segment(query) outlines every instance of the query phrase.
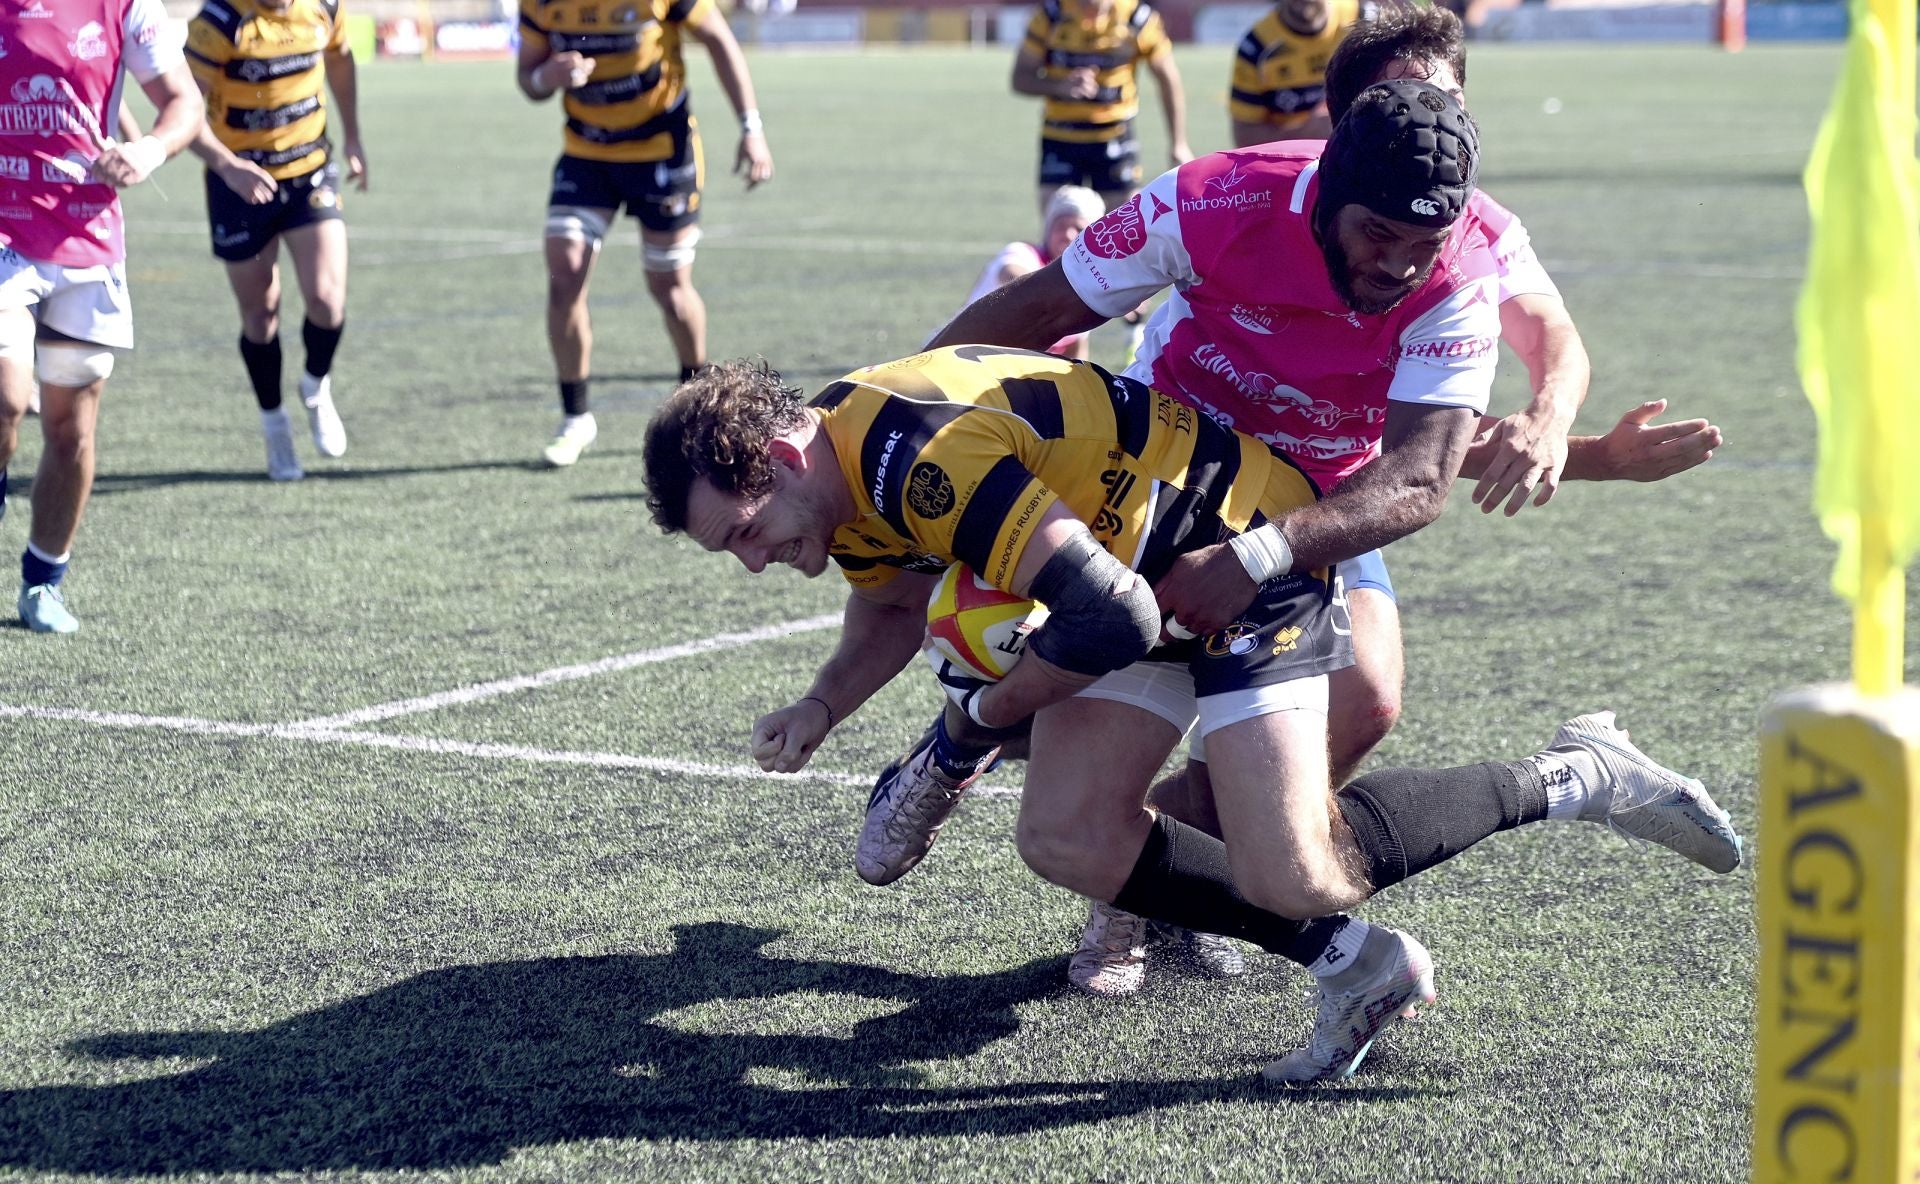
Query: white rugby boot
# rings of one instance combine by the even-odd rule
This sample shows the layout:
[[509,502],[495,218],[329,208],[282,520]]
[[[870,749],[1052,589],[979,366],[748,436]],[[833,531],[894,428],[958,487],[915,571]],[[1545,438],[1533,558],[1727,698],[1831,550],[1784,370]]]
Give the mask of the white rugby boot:
[[992,765],[1000,750],[997,746],[978,759],[967,771],[951,771],[933,759],[938,731],[938,717],[905,755],[882,770],[871,794],[856,851],[856,870],[862,879],[875,886],[888,884],[909,872],[930,850],[938,833],[969,787]]
[[330,375],[317,378],[303,372],[300,379],[301,400],[306,410],[315,447],[321,455],[331,458],[343,456],[347,448],[347,435],[331,395]]
[[1299,1084],[1350,1077],[1362,1062],[1378,1035],[1394,1018],[1411,1015],[1418,1005],[1436,1000],[1431,956],[1417,940],[1396,930],[1374,924],[1353,963],[1338,974],[1319,980],[1320,1000],[1310,1045],[1268,1064],[1261,1074],[1264,1081],[1274,1084]]
[[300,481],[305,476],[295,450],[290,419],[284,406],[269,411],[261,411],[261,425],[266,447],[268,476],[275,482]]
[[589,412],[578,416],[569,416],[564,418],[554,437],[543,450],[543,456],[547,464],[556,468],[569,467],[576,463],[583,452],[597,437],[597,423],[593,415]]
[[1093,901],[1090,916],[1068,968],[1068,980],[1075,988],[1094,996],[1110,998],[1127,996],[1138,992],[1144,983],[1147,955],[1146,943],[1149,923],[1147,919],[1101,901]]
[[1714,802],[1701,783],[1657,764],[1631,743],[1627,733],[1616,725],[1612,710],[1573,718],[1559,728],[1548,751],[1576,746],[1595,756],[1607,783],[1601,787],[1590,787],[1588,801],[1578,816],[1582,820],[1605,824],[1621,833],[1666,847],[1722,875],[1738,868],[1743,848],[1727,813]]

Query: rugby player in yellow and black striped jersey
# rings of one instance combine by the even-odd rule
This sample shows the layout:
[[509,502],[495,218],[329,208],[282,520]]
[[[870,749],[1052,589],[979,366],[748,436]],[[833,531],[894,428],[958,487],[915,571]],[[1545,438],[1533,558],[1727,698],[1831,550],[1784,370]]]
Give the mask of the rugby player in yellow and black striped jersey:
[[1011,85],[1014,92],[1044,98],[1039,175],[1039,206],[1044,211],[1054,190],[1064,185],[1086,186],[1100,193],[1110,210],[1130,196],[1140,182],[1140,157],[1133,123],[1138,113],[1137,67],[1143,60],[1155,77],[1168,126],[1170,157],[1175,166],[1193,158],[1186,136],[1184,96],[1180,78],[1160,15],[1146,0],[1043,0],[1030,22],[1012,70]]
[[1357,21],[1371,17],[1372,0],[1281,0],[1242,37],[1233,63],[1228,108],[1236,148],[1279,140],[1301,138],[1325,138],[1332,132],[1325,99],[1325,72],[1332,53]]
[[[1308,478],[1261,445],[1141,385],[1080,362],[996,347],[962,345],[852,372],[807,403],[764,365],[724,364],[680,386],[652,420],[644,446],[648,501],[655,524],[735,557],[753,573],[781,563],[814,577],[837,561],[853,583],[837,648],[798,700],[755,721],[749,744],[763,770],[798,772],[833,728],[908,665],[921,646],[936,571],[959,561],[999,588],[1052,609],[1003,680],[974,686],[955,700],[973,726],[998,730],[1035,715],[1017,838],[1024,862],[1053,883],[1153,920],[1254,942],[1309,969],[1321,999],[1312,1040],[1263,1071],[1267,1082],[1299,1083],[1350,1075],[1390,1020],[1434,996],[1432,957],[1412,936],[1340,915],[1378,890],[1445,861],[1501,830],[1554,818],[1618,824],[1723,873],[1739,864],[1739,839],[1701,786],[1646,759],[1603,712],[1563,725],[1552,748],[1526,759],[1444,769],[1380,769],[1333,793],[1328,768],[1326,672],[1352,661],[1334,565],[1367,541],[1365,526],[1336,537]],[[875,787],[857,861],[863,877],[879,883],[912,867],[991,752],[959,752],[946,717]],[[1284,525],[1297,548],[1229,628],[1167,645],[1152,578],[1177,566],[1247,578],[1236,543],[1267,518]],[[1223,840],[1146,808],[1149,783],[1195,715],[1208,749]],[[887,841],[894,822],[920,839],[882,878],[864,864],[870,834]]]
[[240,351],[260,410],[269,477],[282,482],[304,476],[294,448],[291,422],[282,404],[277,256],[285,239],[306,307],[302,331],[306,360],[299,388],[316,449],[325,457],[342,456],[348,440],[333,401],[329,374],[344,327],[348,251],[339,191],[339,169],[328,138],[327,90],[332,91],[348,175],[365,191],[368,169],[358,127],[356,73],[338,0],[209,0],[189,25],[185,54],[207,101],[207,122],[192,148],[207,164],[207,204],[214,254],[225,262],[242,320]]
[[592,339],[587,299],[590,277],[602,240],[622,206],[640,222],[642,261],[649,293],[660,308],[683,378],[706,362],[706,312],[692,279],[704,168],[699,133],[688,102],[680,43],[684,33],[704,45],[741,123],[735,169],[751,188],[771,178],[774,169],[745,60],[714,0],[520,0],[519,87],[536,103],[564,89],[565,133],[546,212],[545,253],[549,278],[547,324],[564,418],[543,455],[552,467],[571,466],[598,434],[588,398]]

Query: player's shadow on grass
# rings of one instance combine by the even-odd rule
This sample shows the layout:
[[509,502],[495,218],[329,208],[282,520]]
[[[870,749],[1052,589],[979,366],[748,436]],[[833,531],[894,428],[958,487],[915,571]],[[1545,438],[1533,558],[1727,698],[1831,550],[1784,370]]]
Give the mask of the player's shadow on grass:
[[[1209,1080],[1027,1082],[1001,1086],[921,1087],[914,1063],[965,1058],[1019,1030],[1015,1006],[1061,991],[1061,959],[1043,959],[991,975],[930,977],[850,963],[787,960],[762,951],[780,932],[725,924],[677,926],[675,948],[667,954],[539,959],[440,970],[255,1031],[117,1033],[80,1041],[71,1050],[101,1060],[168,1057],[206,1059],[199,1067],[106,1086],[49,1086],[0,1091],[0,1166],[108,1176],[453,1167],[497,1163],[517,1149],[595,1139],[691,1140],[868,1138],[1010,1134],[1096,1121],[1189,1102],[1315,1096],[1314,1091],[1262,1094],[1238,1065]],[[866,998],[865,1013],[894,1008],[820,1035],[850,1004],[830,999],[780,1000],[798,993]],[[1342,1090],[1352,1100],[1413,1092]]]

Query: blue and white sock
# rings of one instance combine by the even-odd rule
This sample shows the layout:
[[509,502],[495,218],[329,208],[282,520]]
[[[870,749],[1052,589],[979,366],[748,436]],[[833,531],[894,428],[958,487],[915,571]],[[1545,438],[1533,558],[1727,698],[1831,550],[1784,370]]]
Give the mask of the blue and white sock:
[[71,552],[56,556],[51,556],[30,542],[22,555],[21,566],[23,582],[26,586],[57,585],[62,581],[69,565]]

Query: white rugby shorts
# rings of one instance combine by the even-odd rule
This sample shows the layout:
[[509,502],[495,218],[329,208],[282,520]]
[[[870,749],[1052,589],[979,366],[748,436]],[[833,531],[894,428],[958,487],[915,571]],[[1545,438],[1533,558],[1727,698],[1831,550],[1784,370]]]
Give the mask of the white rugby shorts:
[[0,247],[0,309],[28,307],[41,325],[75,340],[125,350],[133,346],[133,320],[123,262],[80,267],[33,261],[10,248]]

